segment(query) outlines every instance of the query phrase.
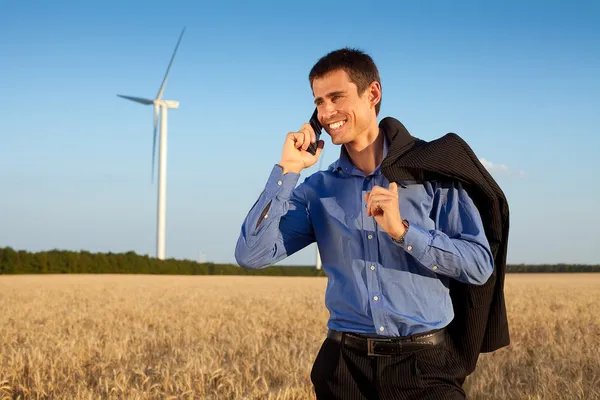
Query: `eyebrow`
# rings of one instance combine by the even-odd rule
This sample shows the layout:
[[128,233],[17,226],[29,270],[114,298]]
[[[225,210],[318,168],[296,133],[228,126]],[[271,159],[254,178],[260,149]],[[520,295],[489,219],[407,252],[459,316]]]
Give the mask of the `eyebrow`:
[[[345,91],[341,90],[342,91],[337,91],[331,92],[326,95],[326,97],[332,97],[337,95],[341,95],[345,94]],[[322,100],[322,97],[319,97],[314,100],[315,105],[316,103]]]

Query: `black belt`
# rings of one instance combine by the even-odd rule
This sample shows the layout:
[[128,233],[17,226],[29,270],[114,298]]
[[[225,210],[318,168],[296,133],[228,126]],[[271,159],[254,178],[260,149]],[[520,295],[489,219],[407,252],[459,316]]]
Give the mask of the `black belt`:
[[445,329],[442,329],[421,334],[417,334],[406,337],[378,338],[361,336],[355,333],[341,332],[335,330],[329,329],[327,337],[337,342],[354,349],[365,352],[370,356],[390,356],[404,354],[434,346],[443,343],[445,339]]

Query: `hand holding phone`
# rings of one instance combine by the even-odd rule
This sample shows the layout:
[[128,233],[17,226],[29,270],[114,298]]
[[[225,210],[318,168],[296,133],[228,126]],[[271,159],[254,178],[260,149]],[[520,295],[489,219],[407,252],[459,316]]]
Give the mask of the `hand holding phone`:
[[[282,155],[279,164],[283,169],[284,173],[293,172],[299,173],[303,169],[312,166],[317,160],[324,145],[323,141],[319,139],[323,128],[317,118],[317,112],[316,108],[308,124],[304,123],[301,129],[297,132],[289,132],[286,137],[282,151]],[[315,143],[311,139],[312,135],[309,131],[308,126],[310,126],[314,132],[315,136]]]

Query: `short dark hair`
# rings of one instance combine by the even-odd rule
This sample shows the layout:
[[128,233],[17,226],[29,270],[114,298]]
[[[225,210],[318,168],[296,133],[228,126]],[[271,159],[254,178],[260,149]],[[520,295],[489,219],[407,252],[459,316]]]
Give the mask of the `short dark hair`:
[[[374,80],[381,85],[378,69],[372,58],[361,50],[347,47],[332,51],[321,58],[318,61],[312,68],[309,74],[309,82],[312,89],[314,79],[322,77],[331,72],[341,69],[347,73],[351,82],[357,86],[358,94],[361,95]],[[375,107],[377,116],[381,106],[381,99]]]

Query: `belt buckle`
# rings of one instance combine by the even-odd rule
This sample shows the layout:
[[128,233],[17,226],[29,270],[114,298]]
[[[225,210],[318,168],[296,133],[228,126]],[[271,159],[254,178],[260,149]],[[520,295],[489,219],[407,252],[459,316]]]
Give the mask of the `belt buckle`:
[[[381,354],[375,353],[375,351],[374,347],[377,342],[385,342],[392,343],[392,339],[381,339],[367,338],[367,350],[368,356],[386,357],[390,357],[393,355],[391,354]],[[395,344],[400,347],[401,351],[402,345],[403,344],[399,342]]]

